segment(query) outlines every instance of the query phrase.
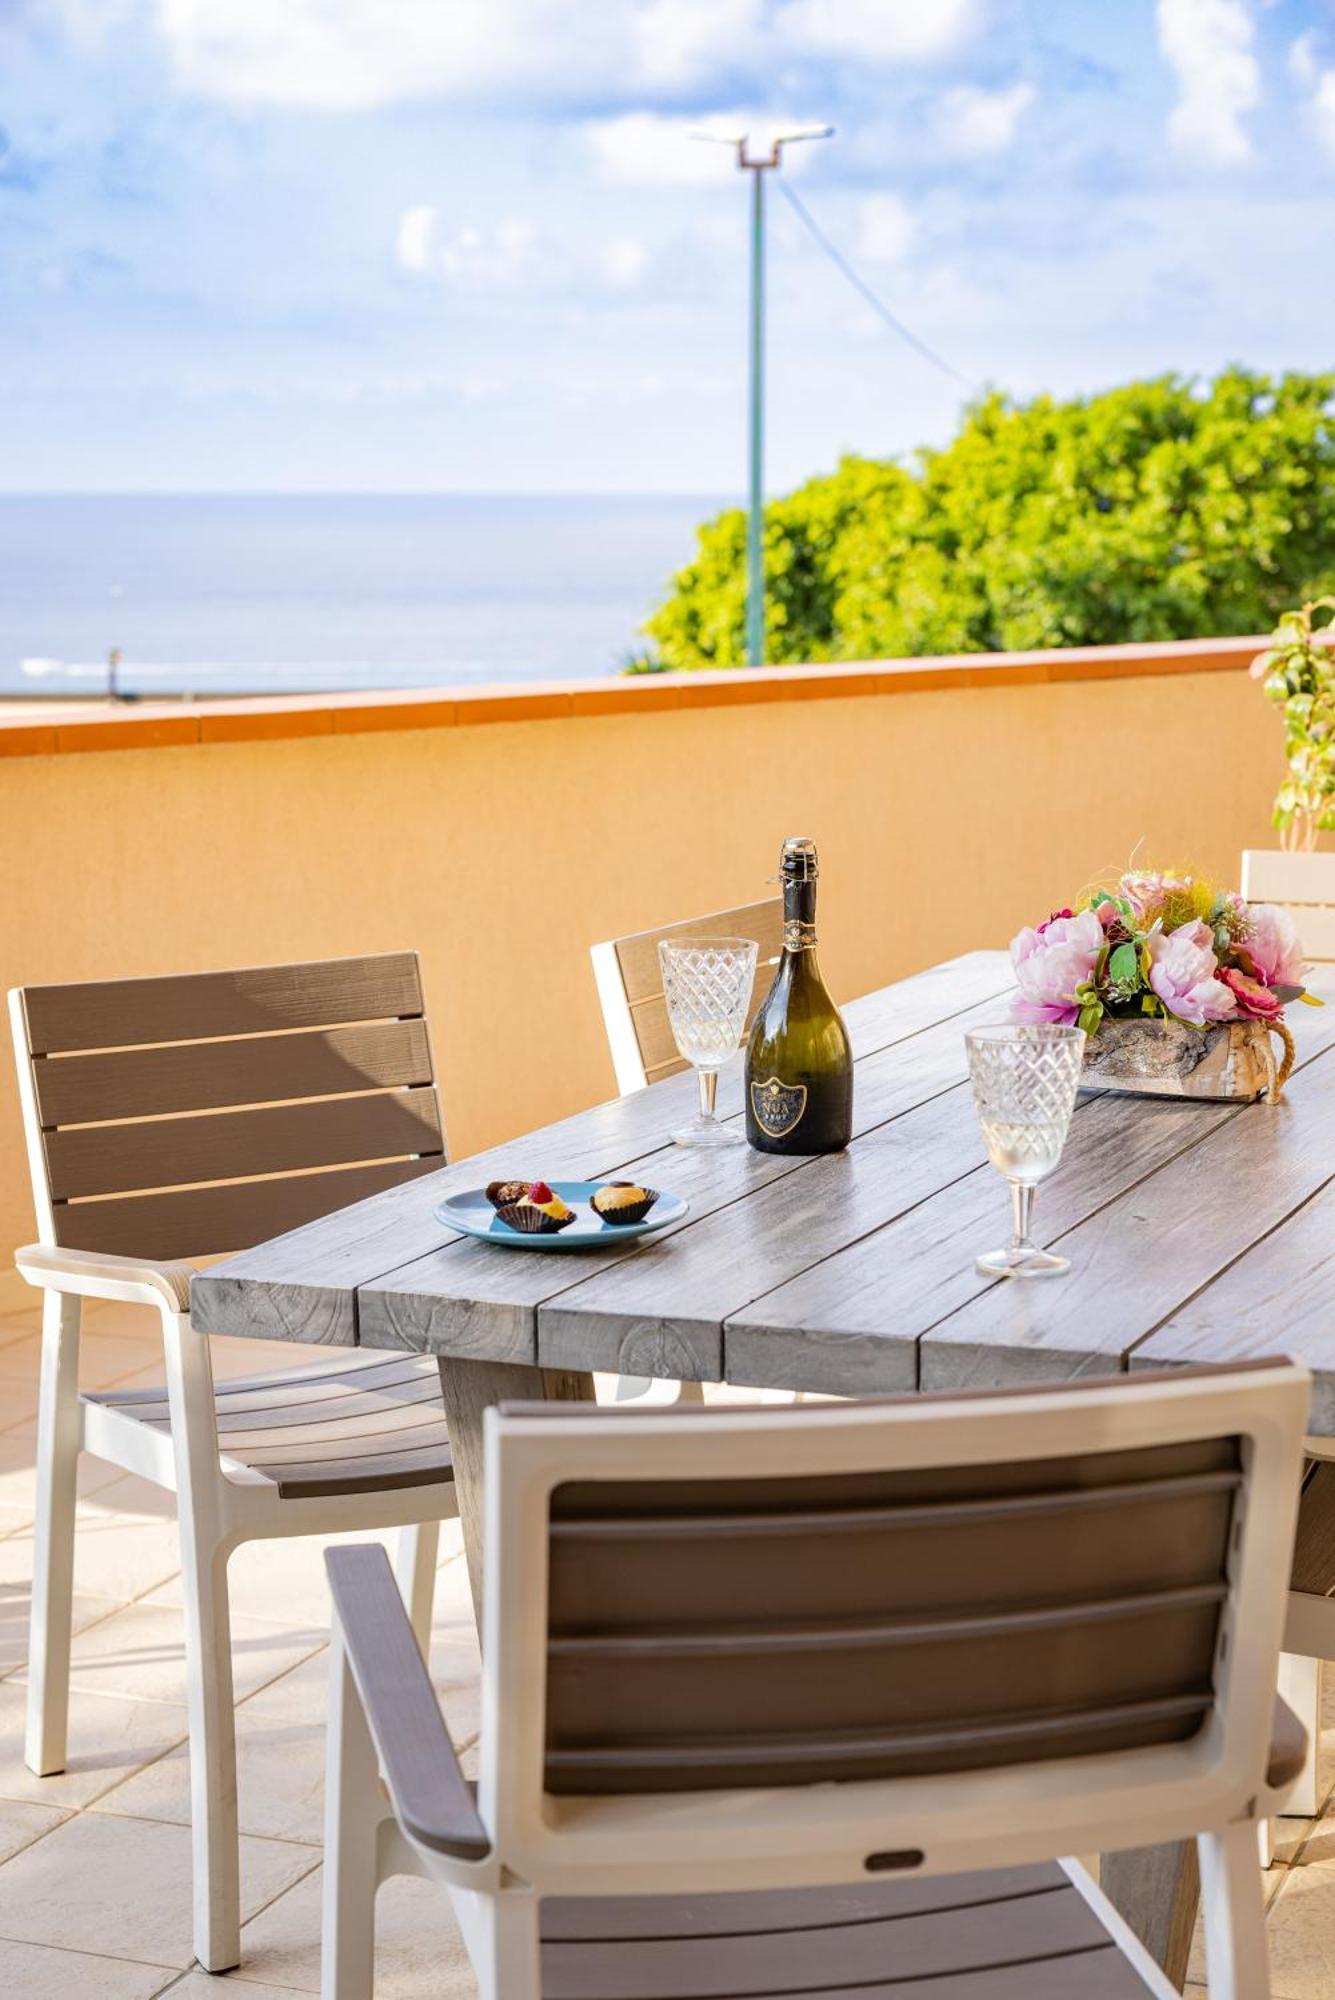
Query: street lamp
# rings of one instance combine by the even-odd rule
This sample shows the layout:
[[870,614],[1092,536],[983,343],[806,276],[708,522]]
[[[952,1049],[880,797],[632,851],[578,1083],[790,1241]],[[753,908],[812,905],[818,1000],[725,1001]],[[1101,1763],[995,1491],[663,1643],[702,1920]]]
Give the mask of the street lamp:
[[[746,649],[748,666],[763,665],[765,648],[765,590],[763,544],[765,209],[764,173],[781,168],[784,145],[833,136],[834,127],[827,124],[801,126],[765,134],[700,131],[690,136],[735,148],[737,167],[752,174],[751,215],[749,348],[750,352],[749,489],[747,551]],[[758,150],[750,149],[754,137]]]

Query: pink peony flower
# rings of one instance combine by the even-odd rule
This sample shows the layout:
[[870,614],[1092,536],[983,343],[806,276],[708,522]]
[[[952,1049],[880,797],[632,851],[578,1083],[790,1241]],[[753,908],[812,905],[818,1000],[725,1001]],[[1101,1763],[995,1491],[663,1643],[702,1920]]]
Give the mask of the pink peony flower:
[[1091,979],[1104,942],[1103,928],[1094,912],[1086,911],[1077,916],[1056,916],[1039,928],[1025,927],[1012,941],[1010,949],[1020,995],[1012,1007],[1015,1019],[1025,1022],[1052,1022],[1074,1026],[1080,1011],[1075,989]]
[[1229,1018],[1234,1012],[1234,995],[1217,976],[1218,968],[1211,932],[1202,920],[1197,919],[1169,933],[1156,929],[1145,940],[1151,961],[1148,983],[1170,1013],[1197,1026]]
[[1136,914],[1141,915],[1169,889],[1183,886],[1181,879],[1158,871],[1132,871],[1123,875],[1117,887],[1117,893],[1130,903]]
[[1266,904],[1248,905],[1249,932],[1242,942],[1242,948],[1249,956],[1259,978],[1267,985],[1303,986],[1304,980],[1304,963],[1302,950],[1292,918],[1282,908]]
[[1218,976],[1234,995],[1238,1015],[1263,1020],[1275,1020],[1283,1016],[1283,1005],[1272,989],[1235,968],[1222,968]]

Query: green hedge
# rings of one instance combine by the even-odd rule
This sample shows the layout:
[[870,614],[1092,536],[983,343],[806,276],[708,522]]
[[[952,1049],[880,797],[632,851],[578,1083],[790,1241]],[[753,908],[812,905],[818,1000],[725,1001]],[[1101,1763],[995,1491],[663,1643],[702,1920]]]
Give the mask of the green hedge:
[[[1023,404],[993,392],[970,407],[953,442],[902,464],[853,456],[766,507],[767,659],[779,663],[1135,641],[1266,631],[1288,603],[1317,594],[1335,580],[1335,373],[1271,377],[1233,367],[1206,386],[1173,375],[1066,402],[1045,395]],[[703,668],[744,665],[745,514],[735,508],[700,527],[698,552],[644,626],[652,644],[643,666]]]

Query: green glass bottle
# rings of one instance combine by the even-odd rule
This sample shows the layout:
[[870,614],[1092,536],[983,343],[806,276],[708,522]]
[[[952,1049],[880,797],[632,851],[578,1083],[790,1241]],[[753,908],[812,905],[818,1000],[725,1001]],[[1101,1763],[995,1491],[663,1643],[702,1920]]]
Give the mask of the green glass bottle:
[[784,946],[773,984],[754,1021],[745,1065],[745,1115],[747,1140],[758,1151],[809,1156],[843,1150],[851,1140],[853,1068],[848,1034],[820,974],[816,956],[815,904],[818,861],[813,841],[792,836],[783,843],[780,870],[784,901]]

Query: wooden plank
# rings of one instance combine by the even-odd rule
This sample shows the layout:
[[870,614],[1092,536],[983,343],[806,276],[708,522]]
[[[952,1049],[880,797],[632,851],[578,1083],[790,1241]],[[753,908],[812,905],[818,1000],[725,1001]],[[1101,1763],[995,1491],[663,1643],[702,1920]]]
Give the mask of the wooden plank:
[[926,1334],[920,1345],[920,1387],[932,1390],[1121,1368],[1130,1352],[1234,1261],[1298,1211],[1335,1174],[1335,1054],[1328,1052],[1306,1066],[1292,1084],[1284,1106],[1244,1106],[1195,1146],[1061,1238],[1060,1249],[1072,1259],[1073,1277],[1044,1284],[1000,1282]]
[[354,1091],[430,1084],[432,1073],[426,1024],[419,1019],[343,1028],[34,1060],[32,1069],[39,1113],[43,1126],[171,1114],[336,1095]]
[[[365,1346],[508,1361],[538,1361],[538,1308],[544,1300],[635,1256],[642,1246],[634,1239],[587,1252],[505,1254],[471,1239],[449,1236],[427,1255],[361,1286],[358,1297],[360,1337]],[[794,1171],[799,1162],[738,1147],[725,1155],[673,1148],[613,1168],[600,1163],[576,1174],[557,1156],[554,1178],[596,1178],[609,1173],[667,1183],[693,1205],[688,1230],[697,1226],[701,1218]],[[709,1351],[661,1354],[659,1367],[623,1371],[667,1374],[672,1379],[718,1379],[699,1372],[711,1364]],[[680,1243],[680,1226],[663,1234]],[[563,1359],[552,1366],[584,1365]]]
[[[332,1215],[199,1275],[191,1298],[195,1324],[209,1331],[288,1339],[287,1326],[328,1328],[341,1339],[352,1337],[355,1288],[402,1268],[453,1240],[431,1212],[441,1196],[508,1175],[533,1176],[558,1160],[571,1178],[611,1175],[662,1148],[673,1126],[692,1116],[697,1098],[693,1076],[684,1075],[580,1113],[529,1136],[447,1167],[419,1184],[395,1188],[345,1213]],[[1010,992],[1009,962],[1004,953],[972,952],[853,1003],[844,1011],[855,1053],[867,1054],[912,1036],[925,1027]],[[741,1065],[738,1059],[720,1078],[720,1110],[735,1117],[742,1110]],[[684,1155],[668,1152],[674,1166]]]
[[24,1003],[30,1050],[35,1054],[119,1047],[419,1015],[424,1011],[416,953],[400,952],[374,956],[215,972],[25,988]]
[[[973,1268],[977,1252],[1008,1234],[1007,1193],[995,1172],[982,1163],[942,1194],[730,1316],[725,1332],[725,1371],[730,1381],[847,1393],[876,1393],[912,1386],[916,1368],[913,1343],[991,1287]],[[1041,1190],[1035,1211],[1038,1240],[1049,1244],[1233,1118],[1268,1110],[1110,1096],[1097,1099],[1082,1097],[1060,1170]],[[1301,1065],[1335,1044],[1335,1009],[1292,1009]],[[966,1122],[960,1146],[976,1160],[982,1155],[981,1137]],[[1033,1369],[1044,1372],[1042,1356],[1034,1356]],[[1335,991],[1335,977],[1322,974],[1326,986]]]
[[435,1090],[426,1088],[403,1093],[369,1095],[207,1115],[68,1128],[43,1134],[52,1198],[62,1200],[418,1155],[440,1157],[444,1150]]
[[456,1480],[459,1514],[478,1631],[482,1630],[483,1602],[485,1501],[483,1419],[488,1408],[507,1401],[595,1402],[592,1375],[569,1371],[542,1370],[535,1367],[441,1358],[438,1367]]
[[761,959],[776,957],[782,945],[783,910],[782,897],[771,897],[753,903],[699,916],[615,940],[617,959],[628,1005],[634,1009],[639,1002],[662,995],[663,984],[658,951],[658,942],[683,937],[714,938],[733,935],[758,941]]
[[[737,1148],[725,1153],[660,1152],[625,1167],[632,1176],[661,1181],[694,1204],[688,1223],[645,1244],[551,1257],[504,1255],[472,1241],[451,1242],[417,1263],[362,1286],[360,1297],[362,1338],[451,1352],[488,1353],[494,1358],[537,1358],[550,1366],[572,1366],[698,1380],[718,1379],[722,1366],[722,1320],[726,1311],[765,1287],[764,1268],[782,1250],[805,1262],[821,1251],[808,1248],[821,1188],[841,1186],[851,1173],[872,1207],[843,1213],[835,1200],[819,1218],[833,1248],[881,1218],[896,1198],[894,1181],[876,1173],[876,1158],[860,1171],[849,1164],[860,1151],[856,1141],[851,1155],[818,1164],[829,1171],[807,1202],[798,1193],[771,1215],[770,1184],[805,1178],[815,1163]],[[854,1099],[854,1133],[864,1133],[948,1087],[964,1072],[962,1025],[992,1015],[995,1003],[989,1000],[967,1014],[883,1049],[860,1064]],[[738,1232],[756,1248],[748,1261],[738,1264]],[[806,1219],[788,1228],[782,1219],[789,1208]],[[695,1306],[687,1313],[680,1302],[694,1286]],[[570,1172],[558,1156],[548,1178]]]
[[[1188,1841],[1106,1854],[1100,1858],[1100,1886],[1177,1990],[1184,1988],[1201,1890],[1196,1842]],[[1082,1982],[1073,1992],[1088,1993]]]
[[204,1256],[238,1244],[255,1243],[271,1231],[298,1226],[343,1204],[431,1171],[432,1161],[408,1160],[321,1173],[60,1205],[55,1208],[56,1242],[65,1247],[139,1256],[158,1261]]
[[[892,1393],[917,1387],[917,1341],[930,1328],[987,1291],[991,1282],[974,1270],[977,1252],[1005,1239],[1010,1225],[1005,1185],[984,1160],[970,1091],[962,1087],[890,1132],[925,1149],[936,1137],[935,1124],[953,1147],[957,1175],[884,1226],[729,1314],[725,1330],[725,1376],[734,1384],[804,1388],[842,1394]],[[1059,1172],[1042,1191],[1035,1224],[1040,1242],[1054,1240],[1235,1114],[1230,1107],[1139,1101],[1110,1096],[1080,1102]]]
[[1313,1373],[1308,1434],[1335,1436],[1335,1181],[1329,1181],[1276,1231],[1264,1238],[1219,1275],[1206,1291],[1174,1312],[1132,1356],[1133,1368],[1285,1356],[1304,1363]]

